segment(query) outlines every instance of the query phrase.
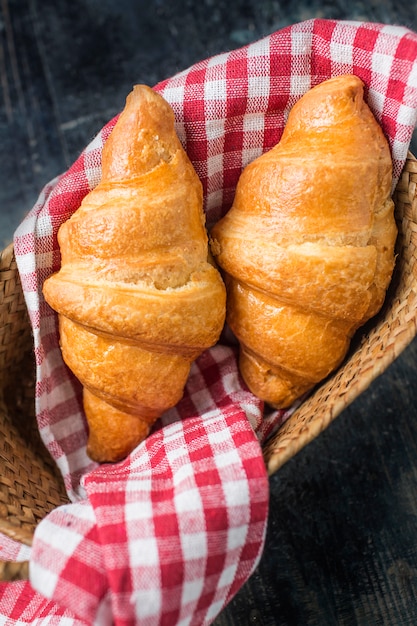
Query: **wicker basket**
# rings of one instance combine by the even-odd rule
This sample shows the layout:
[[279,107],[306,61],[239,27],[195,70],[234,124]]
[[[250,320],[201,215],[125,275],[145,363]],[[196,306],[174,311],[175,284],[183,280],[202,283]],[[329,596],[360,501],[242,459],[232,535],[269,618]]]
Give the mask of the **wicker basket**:
[[[0,256],[0,431],[1,435],[0,472],[0,532],[30,546],[35,526],[51,509],[68,501],[61,477],[40,439],[36,426],[34,411],[34,369],[31,334],[13,252],[13,246],[9,246]],[[416,196],[417,160],[410,153],[394,196],[399,233],[397,247],[397,264],[384,308],[355,338],[345,363],[306,400],[281,427],[264,448],[264,454],[269,473],[273,473],[329,425],[333,419],[383,372],[410,342],[416,334],[417,318],[417,200]],[[27,563],[0,563],[0,581],[27,577]]]

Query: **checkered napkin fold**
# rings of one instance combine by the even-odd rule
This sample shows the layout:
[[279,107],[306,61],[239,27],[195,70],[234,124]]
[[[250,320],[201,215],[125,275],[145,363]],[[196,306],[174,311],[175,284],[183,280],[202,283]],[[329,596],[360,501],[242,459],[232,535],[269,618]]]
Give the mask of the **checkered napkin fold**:
[[[43,301],[41,290],[44,279],[60,265],[56,239],[57,228],[77,209],[82,199],[100,180],[102,146],[115,124],[115,119],[108,123],[67,172],[46,186],[34,208],[16,232],[15,251],[34,335],[37,370],[36,401],[38,424],[44,442],[60,468],[71,502],[50,513],[38,526],[30,555],[30,584],[10,582],[3,590],[0,613],[27,619],[29,623],[46,624],[52,615],[57,623],[135,625],[210,624],[256,568],[263,550],[268,509],[268,481],[260,446],[267,435],[287,416],[280,411],[264,415],[264,405],[245,388],[238,373],[235,346],[226,339],[203,354],[193,366],[182,401],[159,421],[153,432],[124,462],[97,467],[86,456],[86,426],[81,406],[80,386],[63,364],[58,344],[56,316]],[[417,35],[403,27],[368,23],[310,20],[279,31],[245,47],[204,60],[154,87],[172,105],[180,138],[202,182],[208,225],[215,223],[231,206],[237,179],[244,166],[279,141],[289,110],[307,89],[334,75],[353,72],[365,82],[367,101],[388,137],[394,161],[394,185],[399,178],[417,119]]]

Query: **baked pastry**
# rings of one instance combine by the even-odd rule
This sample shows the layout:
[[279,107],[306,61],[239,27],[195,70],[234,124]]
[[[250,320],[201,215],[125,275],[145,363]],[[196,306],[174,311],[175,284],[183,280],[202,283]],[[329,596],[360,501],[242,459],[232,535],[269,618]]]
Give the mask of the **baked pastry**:
[[391,197],[392,165],[389,147],[381,129],[364,100],[364,85],[355,75],[343,75],[323,82],[306,93],[291,110],[281,139],[275,147],[248,165],[240,175],[232,208],[212,229],[212,252],[224,272],[227,289],[227,321],[240,343],[240,370],[251,391],[274,407],[286,408],[338,367],[344,358],[354,332],[381,309],[394,267],[394,247],[397,234]]
[[59,229],[58,238],[61,255],[61,269],[45,281],[43,290],[46,301],[59,315],[60,342],[64,360],[83,385],[85,412],[89,427],[88,455],[98,462],[121,460],[148,435],[151,426],[163,412],[177,403],[182,396],[192,361],[206,349],[216,343],[224,325],[226,292],[220,274],[208,260],[208,240],[203,209],[202,185],[176,134],[174,114],[167,102],[149,87],[138,84],[128,96],[125,107],[103,149],[101,183],[86,196],[78,210]]

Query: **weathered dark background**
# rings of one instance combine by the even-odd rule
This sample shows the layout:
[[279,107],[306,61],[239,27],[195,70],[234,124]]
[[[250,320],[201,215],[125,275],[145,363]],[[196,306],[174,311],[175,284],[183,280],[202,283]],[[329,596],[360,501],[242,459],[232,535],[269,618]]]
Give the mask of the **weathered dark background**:
[[[34,203],[43,185],[70,165],[103,124],[121,109],[134,82],[153,84],[210,55],[235,48],[289,24],[314,17],[363,20],[403,25],[417,31],[417,1],[331,1],[195,0],[0,0],[0,248],[10,242],[14,229]],[[417,344],[415,340],[393,365],[315,441],[311,443],[270,479],[271,495],[269,527],[263,559],[254,575],[216,622],[217,626],[235,625],[292,626],[416,626],[417,613]]]

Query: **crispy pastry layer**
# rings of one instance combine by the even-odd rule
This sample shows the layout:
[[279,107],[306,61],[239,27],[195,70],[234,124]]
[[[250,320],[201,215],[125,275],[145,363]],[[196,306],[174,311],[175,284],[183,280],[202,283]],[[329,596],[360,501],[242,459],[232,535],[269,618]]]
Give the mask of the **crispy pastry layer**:
[[225,272],[228,290],[227,321],[241,343],[240,363],[242,375],[253,392],[275,407],[287,407],[336,368],[346,355],[353,333],[381,308],[393,270],[396,232],[391,195],[392,165],[389,147],[381,129],[364,100],[362,81],[355,76],[345,75],[324,82],[307,92],[291,110],[282,138],[276,146],[247,166],[240,177],[233,206],[212,231],[212,253]]
[[45,300],[59,313],[61,346],[64,359],[84,386],[84,407],[90,431],[88,453],[95,460],[102,462],[123,459],[148,433],[151,425],[163,412],[177,403],[182,395],[192,361],[204,350],[216,343],[225,320],[225,288],[218,272],[208,260],[208,242],[202,205],[202,185],[176,134],[173,110],[163,98],[146,86],[137,85],[127,99],[126,105],[103,149],[101,183],[86,196],[78,210],[60,228],[58,238],[61,254],[61,270],[44,282]]

